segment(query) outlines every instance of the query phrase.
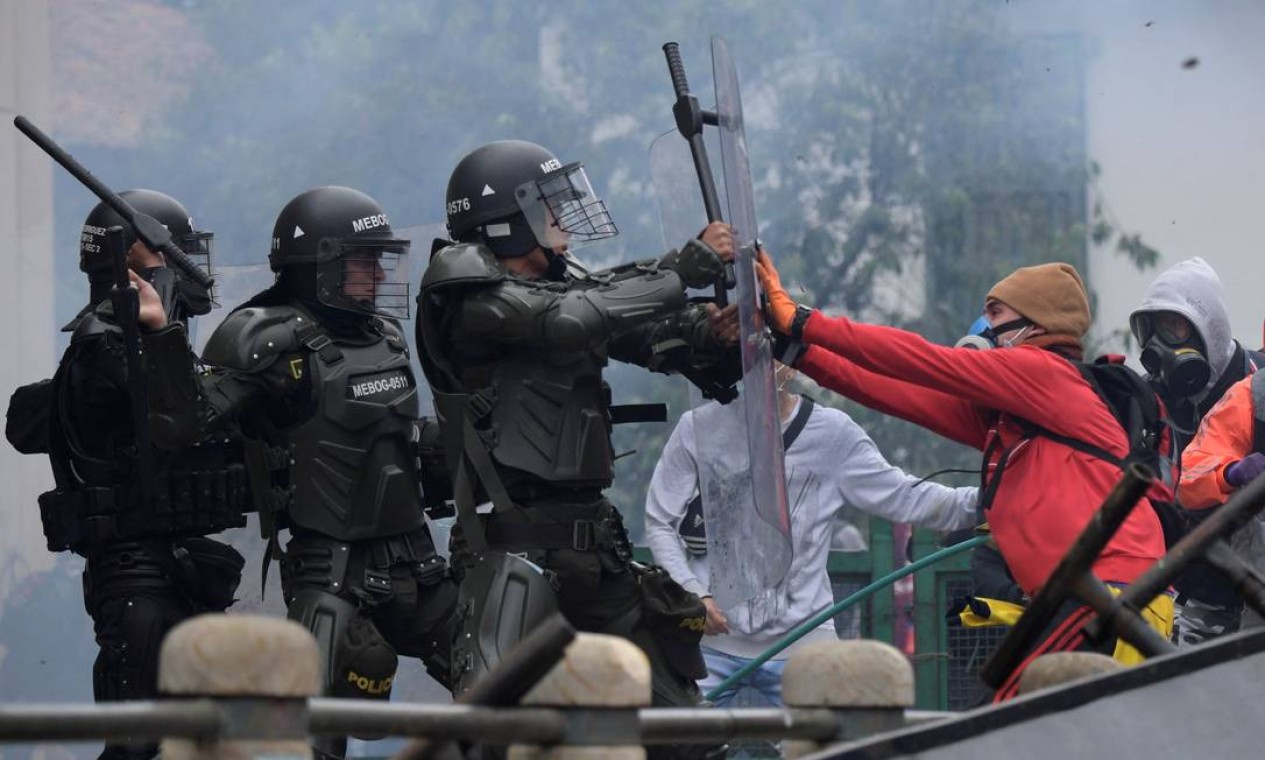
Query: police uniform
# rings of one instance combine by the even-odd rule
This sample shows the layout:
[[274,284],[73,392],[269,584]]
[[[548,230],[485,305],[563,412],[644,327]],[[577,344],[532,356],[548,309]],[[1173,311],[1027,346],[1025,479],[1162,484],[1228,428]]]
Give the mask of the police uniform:
[[[204,535],[243,525],[249,500],[248,483],[236,444],[223,439],[180,451],[151,451],[134,434],[132,402],[139,397],[129,387],[126,356],[128,341],[109,301],[111,254],[106,245],[107,229],[126,225],[114,211],[101,204],[88,216],[81,240],[81,268],[91,276],[91,302],[65,329],[73,334],[53,380],[20,389],[10,406],[10,439],[24,453],[48,453],[57,488],[40,496],[41,517],[49,550],[74,552],[87,558],[83,578],[85,607],[92,618],[99,651],[93,670],[94,695],[98,701],[154,699],[157,695],[158,656],[162,639],[176,624],[198,613],[223,611],[232,603],[244,560],[236,550]],[[190,253],[210,254],[205,245],[210,233],[195,232],[185,208],[165,194],[133,189],[119,194],[136,209],[158,219]],[[206,292],[190,299],[196,286],[176,281],[172,270],[159,268],[139,273],[159,288],[170,320],[179,320],[206,310]],[[102,758],[145,758],[157,755],[157,744],[107,744]],[[136,238],[129,228],[117,240],[120,257]],[[13,440],[24,414],[26,441]]]
[[[693,679],[702,675],[696,634],[688,658],[665,656],[664,641],[678,645],[675,632],[655,631],[644,613],[645,580],[631,562],[631,548],[618,510],[602,494],[613,482],[612,423],[641,415],[613,405],[601,373],[611,358],[664,372],[679,371],[726,386],[737,373],[736,351],[717,344],[703,306],[687,302],[685,288],[710,284],[721,272],[721,260],[698,241],[664,258],[590,273],[564,255],[543,251],[551,262],[547,276],[536,279],[511,274],[504,261],[537,249],[551,232],[532,220],[588,219],[584,227],[563,228],[572,245],[586,231],[613,228],[575,163],[564,166],[540,145],[508,140],[479,149],[462,160],[449,183],[449,231],[459,241],[434,252],[418,295],[417,343],[444,434],[459,512],[452,559],[454,570],[478,565],[484,550],[521,554],[545,571],[562,612],[580,630],[620,635],[637,643],[651,658],[655,705],[693,705],[702,701]],[[485,653],[455,650],[456,680],[462,689],[489,663]],[[538,209],[512,199],[547,196],[553,191],[571,204]],[[464,500],[491,504],[488,514],[460,513]],[[464,608],[463,627],[478,629],[478,604]],[[474,590],[467,575],[461,592],[473,600],[500,591]],[[487,206],[489,198],[502,198],[511,205]],[[478,638],[461,636],[461,647]]]
[[[417,458],[412,439],[418,412],[417,392],[406,343],[382,302],[389,295],[380,274],[386,258],[407,252],[407,241],[395,239],[378,203],[356,190],[333,187],[314,189],[295,198],[278,216],[270,264],[280,274],[277,284],[232,312],[208,341],[202,358],[212,371],[196,384],[178,346],[185,338],[174,330],[149,342],[152,368],[171,395],[151,423],[157,440],[180,442],[237,419],[248,439],[246,456],[265,528],[277,551],[276,531],[289,527],[290,537],[281,558],[282,585],[289,616],[312,631],[321,646],[327,693],[335,696],[389,698],[397,653],[420,657],[433,677],[447,686],[456,590],[434,548],[422,510]],[[351,297],[346,293],[371,281],[354,282],[352,265],[358,256],[377,272],[371,296]],[[345,751],[345,739],[318,742],[318,751],[338,757]]]

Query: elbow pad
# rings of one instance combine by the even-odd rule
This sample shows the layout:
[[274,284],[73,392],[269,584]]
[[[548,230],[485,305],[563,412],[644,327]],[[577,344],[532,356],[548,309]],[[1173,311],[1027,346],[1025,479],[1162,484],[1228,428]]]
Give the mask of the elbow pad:
[[564,294],[546,316],[545,331],[561,348],[578,349],[593,346],[620,332],[684,308],[686,301],[681,278],[672,272],[659,272]]

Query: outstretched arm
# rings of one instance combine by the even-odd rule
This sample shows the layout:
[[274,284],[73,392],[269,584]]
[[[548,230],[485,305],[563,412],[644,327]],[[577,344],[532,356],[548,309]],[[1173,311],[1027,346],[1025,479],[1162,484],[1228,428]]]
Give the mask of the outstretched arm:
[[841,413],[837,413],[839,464],[835,485],[843,502],[892,522],[906,522],[938,530],[950,530],[974,526],[977,522],[978,488],[952,488],[929,481],[921,481],[889,463],[872,440],[859,425]]
[[989,426],[983,407],[952,395],[868,371],[841,357],[817,346],[810,346],[795,366],[823,386],[877,411],[915,423],[956,442],[982,450],[985,444]]

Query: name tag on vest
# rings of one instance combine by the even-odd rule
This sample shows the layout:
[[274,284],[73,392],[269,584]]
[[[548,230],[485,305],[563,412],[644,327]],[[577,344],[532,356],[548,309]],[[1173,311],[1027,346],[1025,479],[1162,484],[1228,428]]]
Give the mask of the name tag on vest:
[[402,368],[354,376],[349,379],[346,397],[353,400],[371,402],[386,402],[396,399],[402,392],[413,388],[414,384],[410,373]]

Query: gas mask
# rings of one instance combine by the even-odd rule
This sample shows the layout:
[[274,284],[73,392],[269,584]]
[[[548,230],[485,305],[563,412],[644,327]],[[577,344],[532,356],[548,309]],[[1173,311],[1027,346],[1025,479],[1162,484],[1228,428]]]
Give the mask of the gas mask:
[[[1035,324],[1030,320],[1023,317],[995,326],[991,326],[985,317],[981,316],[972,325],[967,335],[959,339],[955,344],[955,348],[966,348],[976,350],[985,350],[995,348],[1010,348]],[[999,342],[998,336],[1007,332],[1022,328],[1016,336],[1004,342]]]
[[1211,379],[1212,369],[1204,354],[1202,339],[1188,319],[1174,312],[1157,312],[1136,315],[1131,326],[1142,347],[1140,361],[1151,377],[1157,380],[1175,398],[1187,398],[1198,396],[1207,386]]
[[1140,359],[1145,369],[1176,397],[1194,397],[1204,390],[1211,378],[1211,366],[1202,354],[1196,348],[1188,346],[1171,347],[1157,335],[1151,338],[1142,350]]

